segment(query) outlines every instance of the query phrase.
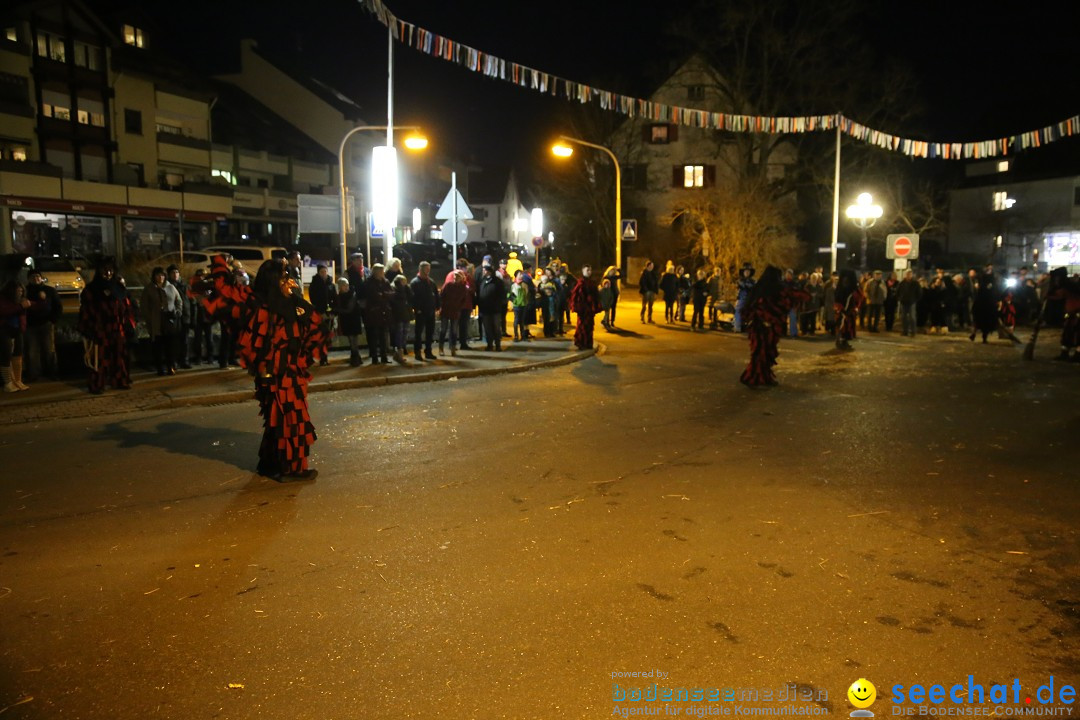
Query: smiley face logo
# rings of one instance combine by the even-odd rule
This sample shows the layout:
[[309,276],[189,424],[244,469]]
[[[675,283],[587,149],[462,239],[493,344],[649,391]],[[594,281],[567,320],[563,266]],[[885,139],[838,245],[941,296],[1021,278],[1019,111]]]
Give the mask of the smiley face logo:
[[860,678],[849,687],[847,694],[850,703],[856,708],[863,709],[870,707],[876,701],[876,688],[872,683],[864,678]]

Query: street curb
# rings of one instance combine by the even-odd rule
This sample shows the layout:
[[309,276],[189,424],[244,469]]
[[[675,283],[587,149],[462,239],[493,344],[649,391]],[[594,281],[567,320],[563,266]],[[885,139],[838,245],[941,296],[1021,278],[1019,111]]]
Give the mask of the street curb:
[[[400,376],[358,378],[346,380],[333,380],[315,383],[308,386],[308,394],[375,387],[431,382],[518,373],[539,369],[567,365],[606,352],[606,347],[599,343],[593,348],[550,359],[498,368],[479,368],[435,371],[428,373]],[[161,393],[169,400],[162,407],[189,407],[228,404],[254,400],[253,391],[244,390],[185,397],[173,397],[166,393]]]

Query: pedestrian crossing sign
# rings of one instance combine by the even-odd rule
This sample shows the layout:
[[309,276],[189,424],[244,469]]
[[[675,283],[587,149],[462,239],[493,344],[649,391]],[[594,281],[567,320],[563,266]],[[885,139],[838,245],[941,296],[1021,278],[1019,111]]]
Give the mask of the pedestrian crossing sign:
[[637,219],[621,219],[621,237],[623,241],[632,241],[636,240],[638,236],[637,231]]

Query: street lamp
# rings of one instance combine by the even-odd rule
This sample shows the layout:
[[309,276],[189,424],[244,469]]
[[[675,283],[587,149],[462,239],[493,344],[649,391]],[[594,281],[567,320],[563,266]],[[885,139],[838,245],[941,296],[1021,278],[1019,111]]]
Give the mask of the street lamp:
[[[339,271],[339,276],[345,274],[347,259],[346,253],[347,239],[347,194],[345,182],[344,152],[347,142],[354,134],[364,131],[382,131],[389,130],[388,126],[368,126],[353,127],[344,135],[339,146],[338,159],[340,199],[340,255],[341,265]],[[418,126],[390,126],[394,129],[408,130],[412,131],[406,138],[404,143],[407,148],[413,150],[425,149],[428,143],[427,138],[422,135]],[[394,185],[396,193],[396,179]],[[370,262],[371,258],[366,258]]]
[[849,206],[846,210],[847,217],[853,220],[862,232],[860,269],[865,271],[867,267],[867,249],[868,239],[867,230],[874,225],[883,214],[883,210],[881,206],[873,204],[873,197],[868,193],[861,193],[856,200],[856,204]]
[[[613,163],[615,172],[615,265],[621,275],[621,170],[615,154],[609,149],[601,145],[595,144],[576,138],[560,135],[558,140],[562,141],[554,145],[551,150],[556,157],[567,158],[573,154],[573,148],[564,143],[576,144],[599,150],[607,154]],[[616,279],[616,289],[620,283]]]

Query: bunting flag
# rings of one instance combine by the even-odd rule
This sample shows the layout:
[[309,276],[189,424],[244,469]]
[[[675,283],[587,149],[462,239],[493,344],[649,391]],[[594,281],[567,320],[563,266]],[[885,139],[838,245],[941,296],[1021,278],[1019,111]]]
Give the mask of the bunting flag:
[[379,0],[359,0],[391,33],[401,43],[422,53],[448,61],[490,78],[505,81],[546,94],[557,95],[561,86],[563,97],[583,104],[593,102],[603,108],[629,117],[699,128],[741,133],[796,134],[839,129],[841,133],[867,144],[915,158],[950,159],[978,159],[1004,156],[1022,150],[1037,148],[1058,140],[1080,134],[1080,114],[1043,128],[1001,138],[969,142],[935,142],[899,137],[858,123],[840,114],[791,117],[758,116],[711,112],[698,109],[665,105],[596,88],[569,80],[497,57],[421,28],[398,18]]

